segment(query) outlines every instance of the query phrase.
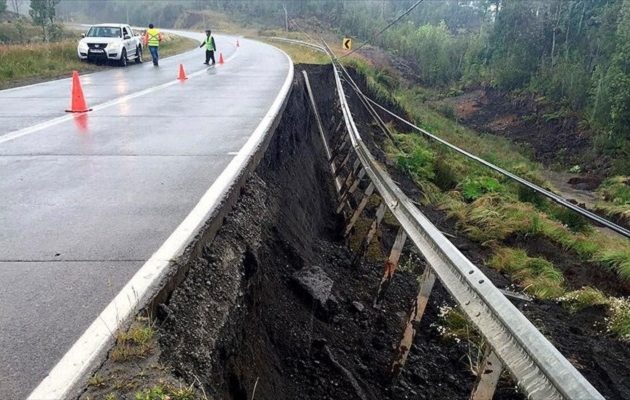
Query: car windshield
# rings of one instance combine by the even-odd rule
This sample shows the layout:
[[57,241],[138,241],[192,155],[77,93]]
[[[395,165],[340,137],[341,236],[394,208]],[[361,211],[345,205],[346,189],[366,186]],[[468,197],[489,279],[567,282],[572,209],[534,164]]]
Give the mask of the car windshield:
[[86,36],[87,37],[108,37],[112,38],[121,37],[121,28],[118,27],[96,26],[95,27],[91,27]]

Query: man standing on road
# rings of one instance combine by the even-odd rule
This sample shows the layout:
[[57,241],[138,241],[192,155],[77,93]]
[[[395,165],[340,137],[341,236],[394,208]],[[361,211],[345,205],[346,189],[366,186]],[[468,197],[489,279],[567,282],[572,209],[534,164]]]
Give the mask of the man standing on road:
[[214,38],[211,33],[211,30],[206,30],[206,35],[207,35],[206,39],[200,46],[200,48],[204,46],[205,44],[206,48],[206,53],[205,60],[204,64],[209,65],[209,61],[211,58],[213,66],[215,63],[215,59],[214,54],[216,50],[216,47]]
[[155,29],[153,24],[149,24],[149,28],[146,32],[144,38],[144,44],[149,48],[154,66],[158,66],[159,58],[159,47],[160,43],[163,39],[162,33],[157,29]]

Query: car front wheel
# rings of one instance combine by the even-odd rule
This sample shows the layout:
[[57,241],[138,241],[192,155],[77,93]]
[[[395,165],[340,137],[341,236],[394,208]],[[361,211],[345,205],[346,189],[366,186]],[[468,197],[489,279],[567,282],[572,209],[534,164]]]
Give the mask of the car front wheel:
[[120,61],[120,66],[125,67],[127,66],[128,62],[126,49],[123,49],[121,54]]
[[138,46],[137,48],[136,55],[137,53],[136,62],[137,63],[139,64],[143,62],[143,51],[141,46]]

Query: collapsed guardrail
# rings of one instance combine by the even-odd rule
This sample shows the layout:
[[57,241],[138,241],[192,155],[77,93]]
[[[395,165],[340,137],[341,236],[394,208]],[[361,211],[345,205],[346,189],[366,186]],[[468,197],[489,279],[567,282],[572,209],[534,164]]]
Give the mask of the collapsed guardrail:
[[[489,345],[477,384],[471,395],[471,399],[491,399],[504,366],[508,369],[523,392],[531,399],[603,399],[603,397],[506,297],[492,284],[490,280],[455,247],[420,211],[377,162],[362,139],[354,121],[346,97],[339,70],[343,72],[347,81],[353,86],[352,78],[325,43],[325,47],[289,39],[280,39],[326,52],[331,58],[339,100],[347,132],[328,153],[335,182],[341,182],[341,188],[336,184],[340,198],[338,212],[350,206],[351,214],[346,229],[346,236],[365,208],[368,198],[376,192],[383,200],[378,208],[369,230],[361,245],[357,257],[362,257],[382,219],[387,208],[399,222],[400,228],[388,259],[375,303],[379,303],[395,271],[405,241],[409,238],[422,254],[428,263],[420,283],[417,298],[411,309],[399,348],[392,365],[392,374],[397,374],[403,366],[413,341],[417,324],[421,319],[437,276]],[[354,210],[347,199],[356,192],[363,175],[371,180]],[[314,110],[317,118],[316,106],[306,79]],[[342,170],[348,172],[344,178]]]

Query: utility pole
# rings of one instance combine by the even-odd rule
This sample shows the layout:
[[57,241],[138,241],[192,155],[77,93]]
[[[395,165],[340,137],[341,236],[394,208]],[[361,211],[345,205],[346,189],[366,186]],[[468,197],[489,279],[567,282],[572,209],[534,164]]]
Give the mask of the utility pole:
[[288,18],[288,13],[286,8],[286,4],[285,6],[284,2],[282,6],[284,11],[285,17],[285,31],[287,32],[289,31]]

